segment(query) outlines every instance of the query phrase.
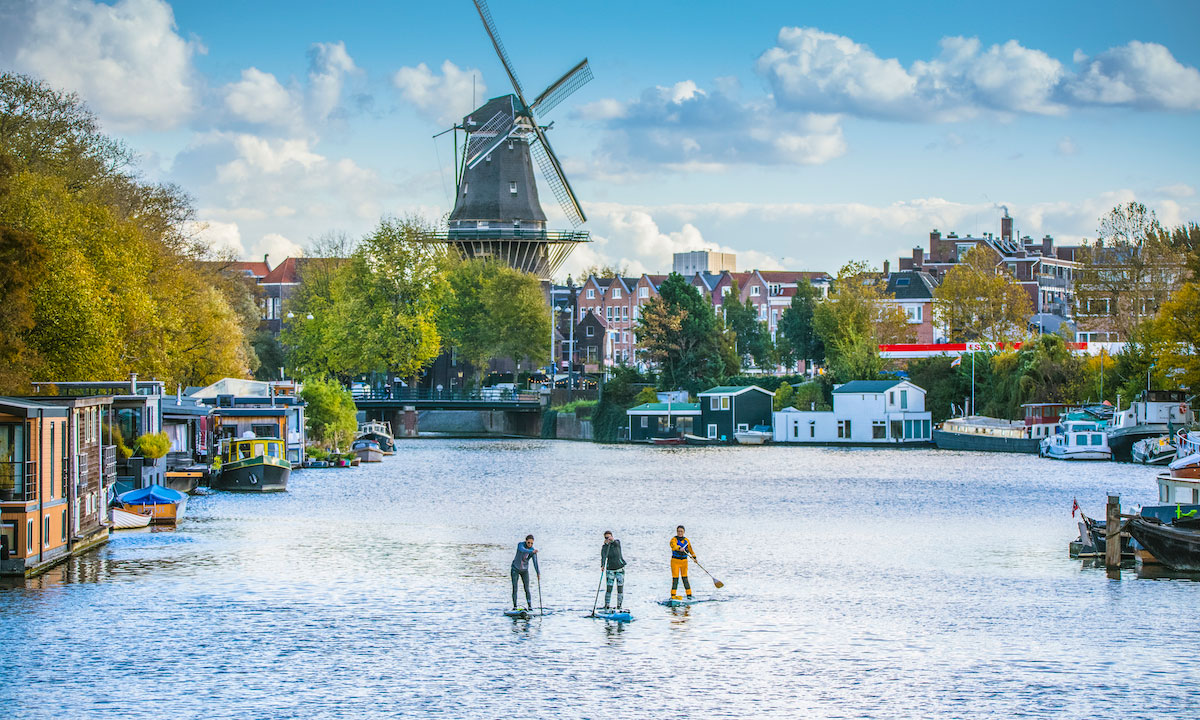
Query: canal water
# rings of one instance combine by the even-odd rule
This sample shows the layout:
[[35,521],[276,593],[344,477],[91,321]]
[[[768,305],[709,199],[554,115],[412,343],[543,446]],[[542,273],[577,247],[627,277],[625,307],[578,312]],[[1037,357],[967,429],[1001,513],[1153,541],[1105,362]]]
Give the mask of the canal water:
[[[1124,464],[1055,462],[1037,457],[910,450],[795,448],[657,448],[530,440],[425,440],[406,442],[382,464],[347,470],[312,470],[293,473],[289,493],[261,496],[218,493],[193,498],[177,531],[115,533],[109,545],[37,579],[0,586],[1,699],[6,717],[156,717],[738,718],[1185,717],[1200,689],[1199,582],[1187,577],[1143,577],[1130,568],[1116,581],[1067,557],[1067,542],[1076,535],[1071,500],[1101,518],[1106,493],[1119,492],[1127,505],[1155,501],[1154,471]],[[625,626],[587,619],[599,580],[599,551],[604,529],[620,537],[628,563],[626,601],[636,620]],[[540,550],[542,619],[508,619],[509,565],[516,543],[529,532]],[[720,590],[694,565],[690,580],[703,602],[682,610],[659,606],[670,590],[668,539],[682,522],[703,565],[726,585]]]

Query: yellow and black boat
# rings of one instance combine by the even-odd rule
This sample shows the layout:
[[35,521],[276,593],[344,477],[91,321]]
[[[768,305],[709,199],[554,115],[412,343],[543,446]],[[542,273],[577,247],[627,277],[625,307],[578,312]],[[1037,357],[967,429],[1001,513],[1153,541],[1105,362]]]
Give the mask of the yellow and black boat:
[[212,485],[214,489],[238,491],[261,492],[285,491],[292,466],[286,458],[286,448],[282,440],[274,438],[253,437],[240,439],[229,439],[222,442],[221,462],[219,470],[214,467]]

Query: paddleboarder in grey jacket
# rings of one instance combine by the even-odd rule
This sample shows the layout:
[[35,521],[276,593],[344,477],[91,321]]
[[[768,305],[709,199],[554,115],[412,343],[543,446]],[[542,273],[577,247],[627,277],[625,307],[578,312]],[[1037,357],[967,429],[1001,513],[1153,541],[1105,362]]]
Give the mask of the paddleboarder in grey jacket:
[[611,610],[611,598],[615,584],[617,589],[616,610],[620,611],[623,601],[623,589],[625,573],[624,569],[626,564],[623,558],[620,541],[614,538],[612,531],[604,531],[604,543],[601,548],[600,554],[602,566],[605,570],[605,579],[606,587],[604,608],[605,612]]
[[518,578],[522,581],[527,602],[525,607],[529,610],[532,606],[529,575],[529,565],[531,558],[536,574],[540,579],[540,571],[537,558],[538,551],[534,548],[534,535],[527,535],[525,541],[517,545],[516,552],[510,568],[510,574],[512,586],[512,604],[514,610],[518,608],[517,598]]

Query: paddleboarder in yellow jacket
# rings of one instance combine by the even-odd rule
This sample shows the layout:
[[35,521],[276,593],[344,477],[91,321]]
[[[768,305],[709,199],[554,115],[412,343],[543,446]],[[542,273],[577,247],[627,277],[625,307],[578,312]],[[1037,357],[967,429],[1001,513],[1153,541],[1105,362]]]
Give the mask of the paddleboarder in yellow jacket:
[[676,536],[670,538],[672,583],[671,600],[679,600],[678,589],[679,581],[681,577],[687,598],[691,600],[692,592],[688,577],[688,557],[696,558],[693,547],[685,534],[685,527],[681,525],[677,527]]

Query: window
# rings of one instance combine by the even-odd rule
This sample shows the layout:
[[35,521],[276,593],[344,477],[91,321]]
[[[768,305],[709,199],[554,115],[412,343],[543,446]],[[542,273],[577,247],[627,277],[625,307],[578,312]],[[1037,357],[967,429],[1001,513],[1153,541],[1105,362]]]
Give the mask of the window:
[[720,398],[716,396],[712,396],[710,399],[710,410],[716,411],[720,409]]
[[586,337],[594,337],[595,331],[594,333],[595,327],[588,325],[590,326],[586,327],[585,334]]
[[622,297],[621,288],[613,288],[613,292],[612,299],[621,299]]
[[64,508],[61,513],[61,538],[62,542],[67,542],[67,512]]
[[629,332],[625,331],[627,332],[623,332],[623,342],[625,343],[629,343],[630,339],[629,334]]
[[761,289],[759,286],[754,286],[750,288],[750,296],[759,296]]
[[469,183],[464,182],[463,185],[463,193],[465,196],[468,192],[469,188]]
[[731,288],[730,286],[724,286],[721,291],[722,297],[726,296],[730,294]]
[[629,317],[629,307],[627,306],[623,306],[622,309],[622,314],[623,318],[627,320]]
[[491,159],[491,157],[490,152],[485,158],[485,162],[490,163]]
[[595,295],[595,291],[592,287],[587,290],[587,296],[586,294],[587,299],[594,299]]
[[900,390],[900,406],[903,411],[908,408],[907,390]]
[[34,522],[31,518],[27,522],[27,553],[33,552]]
[[643,415],[640,419],[640,424],[641,428],[648,428],[648,417],[644,416]]
[[898,440],[905,436],[903,430],[903,422],[899,420],[892,420],[890,423],[891,435],[892,439]]
[[748,424],[744,423],[738,423],[736,432],[748,432],[749,428]]
[[517,183],[514,181],[510,181],[509,185],[510,195],[517,195]]
[[799,424],[795,423],[792,427],[793,432],[792,434],[794,439],[798,439],[799,435]]
[[848,420],[837,420],[837,437],[844,439],[851,439],[851,421],[847,419]]
[[50,528],[50,517],[46,515],[43,520],[43,544],[46,548],[49,546]]
[[[278,426],[271,424],[251,424],[251,430],[255,437],[263,437],[276,438],[280,437],[278,431]],[[255,455],[263,454],[259,448]]]
[[918,323],[922,322],[923,316],[923,307],[920,305],[906,305],[904,307],[906,318],[909,323]]
[[638,290],[638,298],[644,299],[649,297],[649,288],[645,287],[640,287]]
[[895,392],[890,390],[889,395],[889,401],[888,399],[889,404],[894,405],[895,403]]
[[872,439],[886,439],[886,433],[887,429],[884,421],[875,420],[877,421],[872,421]]
[[811,421],[810,422],[810,438],[815,438],[815,423]]
[[721,410],[730,410],[730,398],[727,396],[723,396],[721,399]]
[[895,284],[898,287],[905,287],[910,285],[910,278],[897,278]]
[[613,310],[612,306],[607,306],[605,309],[606,320],[612,321],[612,310]]
[[707,435],[708,439],[717,439],[717,424],[709,424],[707,427]]

